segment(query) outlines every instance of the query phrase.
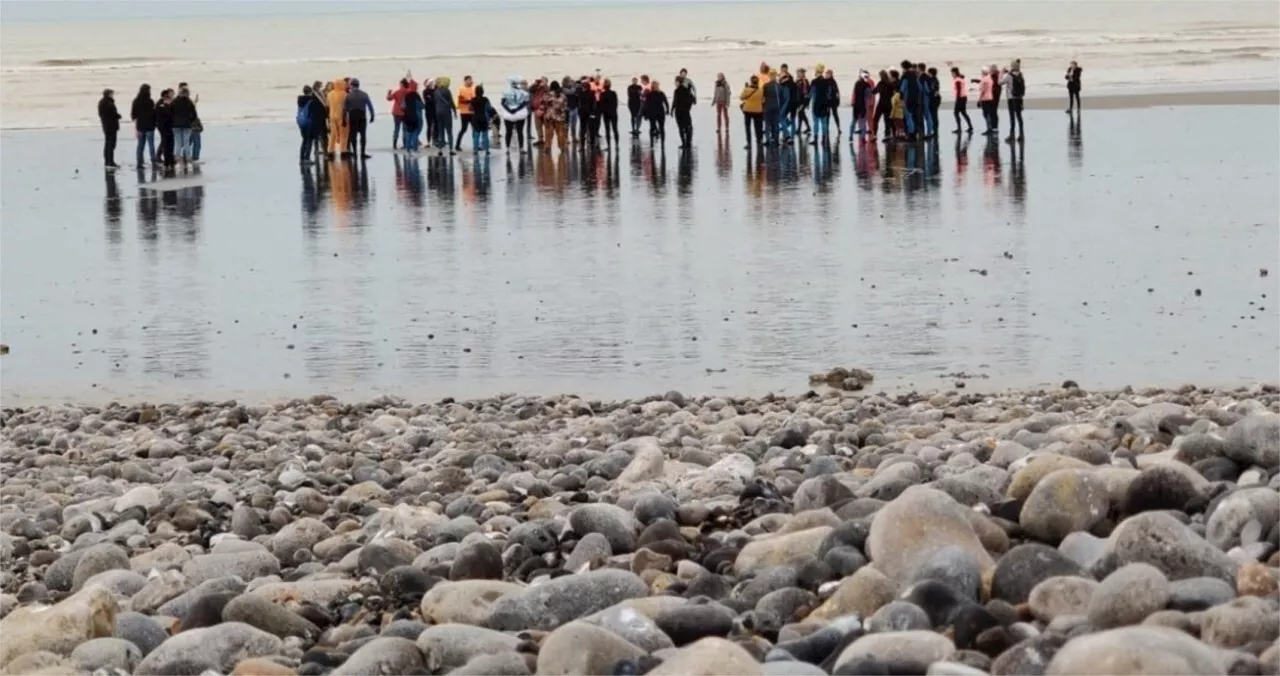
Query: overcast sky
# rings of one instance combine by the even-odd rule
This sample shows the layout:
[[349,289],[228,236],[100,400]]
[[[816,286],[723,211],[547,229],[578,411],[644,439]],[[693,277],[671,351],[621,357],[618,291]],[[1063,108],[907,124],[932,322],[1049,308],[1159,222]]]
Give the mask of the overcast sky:
[[[230,16],[294,16],[306,14],[337,13],[411,12],[444,9],[499,9],[525,5],[591,4],[641,2],[679,2],[683,0],[354,0],[343,2],[335,0],[3,0],[0,4],[0,20],[9,21],[85,20]],[[735,2],[754,1],[750,0],[720,0]]]

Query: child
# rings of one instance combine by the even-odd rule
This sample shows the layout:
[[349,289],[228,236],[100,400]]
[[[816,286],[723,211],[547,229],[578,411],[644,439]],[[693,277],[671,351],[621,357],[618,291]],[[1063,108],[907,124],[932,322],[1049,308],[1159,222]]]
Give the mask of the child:
[[483,85],[479,85],[474,88],[474,93],[470,103],[472,114],[472,134],[473,150],[478,154],[482,148],[486,155],[490,153],[490,132],[492,125],[491,120],[494,112],[486,96]]
[[894,129],[894,139],[901,139],[905,137],[905,106],[900,91],[895,90],[892,97],[891,110],[891,118]]

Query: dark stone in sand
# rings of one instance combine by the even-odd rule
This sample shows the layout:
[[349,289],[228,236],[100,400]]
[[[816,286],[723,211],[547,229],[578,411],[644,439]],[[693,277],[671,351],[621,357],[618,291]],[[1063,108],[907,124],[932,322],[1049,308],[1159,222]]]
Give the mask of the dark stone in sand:
[[834,527],[824,538],[819,545],[816,555],[820,558],[825,558],[826,553],[837,547],[844,546],[851,547],[861,552],[864,548],[870,532],[870,520],[847,520]]
[[402,542],[370,542],[362,547],[357,557],[357,568],[361,571],[371,571],[375,575],[381,575],[397,567],[411,564],[415,556],[412,549]]
[[1182,510],[1193,498],[1198,496],[1199,492],[1189,478],[1171,467],[1163,466],[1155,466],[1143,470],[1130,483],[1125,493],[1120,510],[1122,517],[1142,512],[1172,509]]
[[934,628],[939,630],[951,628],[956,648],[968,648],[973,646],[978,637],[983,631],[999,624],[998,619],[982,606],[970,600],[952,587],[936,580],[930,580],[912,585],[901,597],[901,600],[911,603],[924,610]]
[[434,577],[422,570],[409,565],[395,567],[382,576],[379,586],[381,591],[389,597],[409,601],[420,600],[421,596],[442,580],[438,577]]
[[991,596],[1016,604],[1025,602],[1033,588],[1042,581],[1051,577],[1070,575],[1088,577],[1087,573],[1077,564],[1052,547],[1036,543],[1029,543],[1014,547],[998,560],[992,577]]
[[116,615],[113,636],[129,641],[138,647],[144,657],[152,652],[169,637],[168,633],[151,617],[135,612],[123,612]]
[[781,566],[768,568],[756,574],[754,578],[739,584],[732,595],[733,598],[741,601],[749,608],[755,607],[766,595],[777,590],[796,586],[798,580],[797,569],[790,566]]
[[680,531],[680,526],[673,520],[664,518],[655,520],[649,524],[642,532],[637,542],[637,547],[646,547],[653,543],[664,540],[683,541],[683,536]]
[[676,646],[683,646],[708,636],[727,636],[733,628],[734,613],[723,606],[715,603],[695,603],[673,608],[659,613],[654,619],[659,628],[668,635]]
[[1194,465],[1202,460],[1223,456],[1225,452],[1225,443],[1220,437],[1206,433],[1195,433],[1183,437],[1174,456],[1174,460],[1190,465]]
[[508,545],[518,544],[524,546],[534,555],[539,555],[554,551],[557,547],[557,537],[555,532],[548,521],[539,520],[526,522],[518,525],[508,533]]
[[970,600],[977,601],[981,590],[982,572],[977,561],[964,549],[954,546],[948,546],[938,550],[916,569],[908,584],[931,579],[951,586]]
[[651,524],[661,519],[665,519],[675,521],[678,517],[679,504],[672,497],[654,492],[643,494],[637,497],[632,507],[632,514],[639,523],[643,525]]
[[411,640],[416,640],[419,635],[428,628],[426,624],[418,620],[404,619],[397,619],[382,628],[379,633],[379,637],[396,637],[405,638]]
[[793,495],[794,507],[796,512],[822,508],[831,506],[854,497],[853,492],[832,475],[824,475],[806,480],[800,484]]
[[458,552],[450,569],[450,580],[483,579],[503,579],[503,563],[501,554],[495,546],[487,541],[474,541],[463,545]]
[[867,621],[867,629],[872,632],[903,631],[920,629],[925,630],[932,629],[932,624],[927,613],[915,604],[904,601],[893,601],[877,610]]
[[230,601],[236,598],[240,594],[229,592],[216,592],[201,596],[190,606],[182,620],[180,631],[186,631],[197,628],[214,626],[223,622],[222,614],[225,607]]
[[517,631],[529,629],[551,630],[561,625],[628,599],[648,596],[648,586],[632,573],[611,569],[602,569],[586,573],[560,577],[515,594],[502,597],[492,604],[487,622],[488,627],[501,631]]
[[1201,611],[1230,601],[1236,597],[1236,590],[1229,584],[1221,579],[1209,577],[1197,577],[1175,581],[1169,585],[1169,596],[1167,608],[1187,612]]
[[295,636],[310,640],[319,636],[321,629],[284,606],[274,603],[266,597],[252,594],[243,594],[229,601],[222,610],[222,619],[227,622],[243,622],[281,638]]
[[708,572],[700,574],[689,583],[681,596],[692,599],[701,596],[716,600],[724,599],[730,595],[732,588],[727,579],[720,575]]
[[758,601],[754,609],[757,616],[771,622],[771,626],[780,627],[785,624],[802,619],[813,609],[819,605],[817,596],[811,592],[797,587],[789,587],[770,592]]
[[1046,634],[1019,642],[995,658],[990,667],[991,676],[1043,676],[1051,659],[1066,642],[1065,637]]
[[794,427],[789,426],[781,429],[774,433],[770,438],[769,445],[789,449],[804,446],[807,442],[807,437],[804,432]]
[[55,561],[46,569],[43,580],[44,584],[50,589],[56,591],[71,591],[73,583],[74,572],[80,560],[86,553],[86,549],[68,551]]
[[1235,462],[1225,457],[1211,457],[1193,463],[1191,467],[1211,482],[1223,481],[1234,482],[1238,479],[1241,471]]

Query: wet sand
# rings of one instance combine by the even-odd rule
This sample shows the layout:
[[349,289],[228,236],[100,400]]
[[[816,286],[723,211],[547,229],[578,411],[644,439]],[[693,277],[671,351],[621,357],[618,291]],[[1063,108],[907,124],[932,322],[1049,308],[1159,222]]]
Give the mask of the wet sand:
[[[1082,92],[1082,105],[1091,110],[1131,110],[1175,106],[1280,106],[1280,90],[1270,89],[1257,90],[1148,92],[1123,95],[1108,93],[1096,96]],[[1030,110],[1063,110],[1066,103],[1065,92],[1055,97],[1035,96],[1025,99],[1025,109]]]
[[[1059,111],[1029,111],[1025,146],[945,138],[939,144],[815,154],[748,156],[735,116],[731,143],[717,147],[709,114],[700,110],[695,152],[681,156],[672,131],[665,156],[625,142],[619,157],[590,160],[539,156],[523,163],[500,152],[477,164],[471,156],[407,159],[381,149],[361,168],[342,164],[299,172],[296,131],[287,126],[212,127],[205,133],[205,166],[156,191],[150,170],[103,176],[95,132],[4,133],[1,340],[13,349],[0,360],[4,404],[280,397],[326,392],[349,398],[389,391],[413,399],[480,396],[509,391],[619,397],[677,388],[688,393],[804,392],[808,373],[838,365],[858,365],[877,374],[876,387],[947,387],[965,375],[970,392],[1076,381],[1087,387],[1192,383],[1228,385],[1274,379],[1280,367],[1277,315],[1280,107],[1220,106],[1088,111],[1077,128]],[[389,146],[389,119],[373,126],[374,146]],[[131,143],[122,143],[117,161],[132,162]]]

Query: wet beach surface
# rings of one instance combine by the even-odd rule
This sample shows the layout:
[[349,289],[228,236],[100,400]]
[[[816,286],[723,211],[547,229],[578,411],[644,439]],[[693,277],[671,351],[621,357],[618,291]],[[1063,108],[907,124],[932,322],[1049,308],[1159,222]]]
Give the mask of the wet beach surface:
[[[693,153],[681,156],[672,123],[665,157],[624,138],[621,156],[591,160],[536,155],[523,163],[498,149],[487,162],[462,156],[403,158],[381,149],[361,168],[340,164],[299,172],[296,131],[286,125],[208,129],[204,166],[166,181],[128,168],[103,178],[95,132],[4,133],[1,340],[13,350],[0,361],[5,405],[65,401],[267,398],[325,392],[348,398],[390,391],[411,399],[480,396],[509,391],[624,397],[676,388],[691,393],[803,392],[806,374],[840,364],[871,369],[880,387],[948,387],[964,374],[970,390],[1057,384],[1068,377],[1090,387],[1178,383],[1231,384],[1272,380],[1280,367],[1276,303],[1280,110],[1273,107],[1199,107],[1089,112],[1074,132],[1062,112],[1029,111],[1026,146],[988,145],[981,135],[959,149],[949,134],[938,144],[852,152],[843,140],[833,155],[747,155],[736,116],[731,143],[717,148],[709,113],[702,109]],[[375,147],[387,146],[391,120],[380,117],[372,132]],[[132,163],[132,141],[125,139],[116,160]]]

